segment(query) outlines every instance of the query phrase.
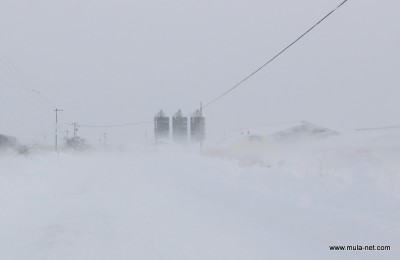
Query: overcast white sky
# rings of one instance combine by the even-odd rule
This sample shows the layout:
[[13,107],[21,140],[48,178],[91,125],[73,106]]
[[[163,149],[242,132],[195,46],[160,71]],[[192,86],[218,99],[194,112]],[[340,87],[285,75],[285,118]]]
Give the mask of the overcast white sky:
[[[340,3],[342,0],[209,0],[195,1],[172,0],[168,1],[154,0],[139,1],[125,0],[2,0],[0,4],[0,51],[8,57],[29,82],[26,87],[40,92],[40,99],[18,86],[16,76],[9,71],[4,59],[0,59],[0,133],[13,135],[22,140],[39,140],[43,134],[48,134],[48,142],[53,141],[54,117],[53,106],[43,100],[47,99],[65,111],[60,114],[61,124],[75,121],[84,124],[114,124],[150,120],[161,107],[170,115],[180,108],[185,113],[191,113],[202,101],[206,103],[232,86],[270,58]],[[232,129],[299,120],[305,120],[338,130],[362,127],[400,124],[399,74],[400,62],[400,3],[396,1],[349,0],[345,5],[319,27],[277,60],[239,88],[207,109],[207,134],[215,136]],[[105,131],[115,141],[128,136],[139,135],[143,140],[145,127],[118,129],[82,129],[80,135],[94,141]],[[148,132],[152,134],[152,125],[148,125]]]

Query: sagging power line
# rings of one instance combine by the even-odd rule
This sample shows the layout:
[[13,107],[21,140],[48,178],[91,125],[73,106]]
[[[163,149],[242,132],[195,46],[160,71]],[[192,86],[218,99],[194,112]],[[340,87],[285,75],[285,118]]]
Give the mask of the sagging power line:
[[43,104],[46,103],[46,106],[57,107],[53,103],[43,96],[43,94],[35,88],[32,85],[28,79],[8,57],[0,50],[0,70],[10,79],[13,84],[9,84],[5,79],[1,79],[4,85],[10,87],[14,86],[19,88],[24,91],[29,95],[32,95]]
[[344,0],[344,1],[331,11],[305,32],[288,45],[284,48],[278,53],[269,60],[247,76],[232,87],[226,91],[216,97],[204,105],[203,108],[204,109],[219,100],[226,95],[241,85],[265,67],[272,62],[300,40],[331,15],[346,3],[349,0]]
[[100,128],[117,127],[125,127],[141,125],[148,124],[152,123],[152,121],[138,121],[140,122],[126,123],[119,124],[105,125],[92,125],[80,124],[77,126],[81,127],[85,127]]
[[365,131],[380,130],[396,129],[399,129],[400,127],[400,125],[396,125],[392,126],[378,127],[365,128],[361,128],[355,129],[357,131]]

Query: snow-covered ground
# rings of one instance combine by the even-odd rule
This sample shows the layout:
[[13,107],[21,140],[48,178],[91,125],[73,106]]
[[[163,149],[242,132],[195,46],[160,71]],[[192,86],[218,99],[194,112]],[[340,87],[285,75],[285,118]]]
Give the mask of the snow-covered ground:
[[[293,153],[290,160],[267,163],[244,163],[240,159],[206,152],[160,150],[156,152],[152,150],[120,153],[55,154],[5,155],[0,156],[0,259],[74,260],[129,259],[202,259],[253,259],[400,259],[400,168],[396,161],[398,151],[391,152],[392,158],[386,157],[386,151],[379,153],[348,149],[328,151],[319,157],[315,154]],[[391,251],[329,251],[330,245],[390,245]]]

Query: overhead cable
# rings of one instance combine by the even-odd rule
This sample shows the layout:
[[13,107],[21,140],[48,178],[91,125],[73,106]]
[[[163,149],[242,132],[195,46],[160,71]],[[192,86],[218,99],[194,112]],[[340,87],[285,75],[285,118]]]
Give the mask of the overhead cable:
[[344,1],[326,15],[310,28],[305,32],[288,45],[278,53],[265,63],[247,76],[232,87],[226,91],[216,97],[207,103],[203,106],[203,109],[206,108],[220,99],[241,85],[246,81],[273,61],[286,51],[311,31],[337,10],[345,4],[348,0],[344,0]]
[[124,127],[140,125],[148,124],[154,122],[152,121],[139,121],[141,122],[125,123],[121,124],[105,125],[92,125],[78,124],[78,127],[85,127],[100,128],[117,127]]

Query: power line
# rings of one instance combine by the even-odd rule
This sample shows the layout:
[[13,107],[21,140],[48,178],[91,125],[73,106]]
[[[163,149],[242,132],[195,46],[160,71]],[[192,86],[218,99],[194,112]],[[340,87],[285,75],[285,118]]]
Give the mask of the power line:
[[[10,59],[0,50],[0,58],[1,64],[4,66],[0,66],[0,69],[11,79],[14,84],[13,85],[18,87],[25,91],[26,93],[34,95],[37,99],[43,103],[46,103],[46,105],[54,107],[56,106],[46,98],[45,98],[41,92],[32,87],[32,85],[28,79],[26,77]],[[9,85],[3,78],[3,83],[8,86],[11,87],[10,83]]]
[[4,53],[0,51],[0,61],[2,61],[2,63],[0,63],[4,66],[0,66],[0,67],[9,77],[11,79],[17,84],[17,86],[23,89],[29,93],[31,93],[30,89],[28,86],[28,81],[26,78],[11,61]]
[[19,81],[26,85],[29,85],[29,80],[25,77],[23,73],[21,73],[19,69],[17,67],[4,53],[0,51],[0,58],[3,62],[3,66],[4,64],[9,70],[11,72],[16,76]]
[[[4,71],[9,77],[9,78],[13,80],[16,86],[20,87],[23,90],[30,94],[32,94],[41,101],[53,107],[57,106],[43,96],[41,92],[31,87],[29,81],[13,62],[0,50],[0,63],[6,66],[0,66],[0,69]],[[148,123],[149,122],[136,122],[134,123],[130,123],[111,125],[78,125],[84,127],[117,127],[130,126]],[[11,87],[6,81],[0,78],[4,85]],[[57,110],[60,111],[62,110]]]
[[296,39],[288,45],[277,54],[261,66],[254,71],[239,82],[231,88],[226,91],[210,101],[204,105],[203,109],[206,108],[220,99],[235,89],[265,67],[277,58],[296,43],[321,23],[347,2],[349,0],[344,0],[344,1],[326,15],[310,28]]
[[396,129],[400,128],[400,125],[395,125],[397,126],[391,126],[381,127],[365,128],[359,128],[355,130],[357,131],[363,131],[378,130]]
[[80,124],[77,126],[82,127],[101,128],[116,127],[124,127],[140,125],[148,124],[154,122],[152,121],[139,121],[141,122],[125,123],[121,124],[105,125],[90,125]]

